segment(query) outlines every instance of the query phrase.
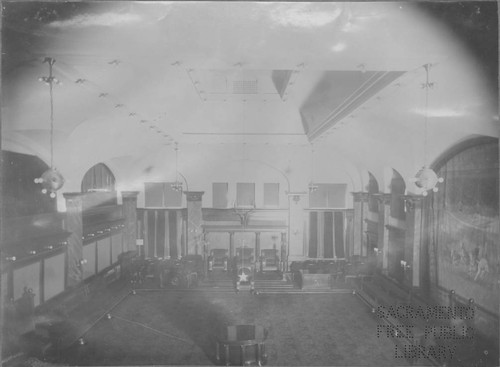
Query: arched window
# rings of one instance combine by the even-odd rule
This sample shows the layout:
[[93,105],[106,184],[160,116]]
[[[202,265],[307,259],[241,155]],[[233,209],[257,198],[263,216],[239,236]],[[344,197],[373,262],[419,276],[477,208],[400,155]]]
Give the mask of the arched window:
[[393,169],[393,176],[391,182],[391,195],[390,212],[392,217],[405,220],[404,201],[401,195],[404,195],[406,187],[404,180],[401,175],[397,171]]
[[112,172],[106,165],[102,163],[98,163],[88,170],[82,179],[81,192],[103,191],[104,192],[115,192],[115,178]]

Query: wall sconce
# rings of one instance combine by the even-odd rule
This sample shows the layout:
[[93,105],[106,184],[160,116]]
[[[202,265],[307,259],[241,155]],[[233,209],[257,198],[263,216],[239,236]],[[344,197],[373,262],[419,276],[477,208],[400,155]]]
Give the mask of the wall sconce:
[[304,196],[308,193],[304,191],[296,192],[288,192],[287,190],[286,194],[289,198],[293,198],[292,199],[297,205],[301,198],[301,196]]
[[81,267],[86,264],[87,264],[87,260],[85,259],[80,259],[82,260],[77,260],[77,266]]
[[413,211],[414,207],[414,202],[412,200],[408,199],[404,199],[404,208],[405,212],[409,212]]

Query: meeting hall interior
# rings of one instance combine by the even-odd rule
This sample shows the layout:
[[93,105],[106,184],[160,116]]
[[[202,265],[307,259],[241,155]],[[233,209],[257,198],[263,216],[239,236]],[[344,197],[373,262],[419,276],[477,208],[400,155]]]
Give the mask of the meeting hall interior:
[[2,177],[1,256],[2,364],[6,366],[97,365],[442,366],[499,366],[499,209],[498,6],[496,1],[432,2],[68,1],[2,1],[1,118]]

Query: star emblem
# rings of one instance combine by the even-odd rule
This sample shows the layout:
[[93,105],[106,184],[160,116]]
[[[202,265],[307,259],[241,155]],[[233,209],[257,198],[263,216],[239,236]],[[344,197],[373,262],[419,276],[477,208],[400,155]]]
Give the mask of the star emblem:
[[248,280],[248,275],[246,273],[242,272],[243,273],[239,275],[239,281],[242,282],[247,282]]

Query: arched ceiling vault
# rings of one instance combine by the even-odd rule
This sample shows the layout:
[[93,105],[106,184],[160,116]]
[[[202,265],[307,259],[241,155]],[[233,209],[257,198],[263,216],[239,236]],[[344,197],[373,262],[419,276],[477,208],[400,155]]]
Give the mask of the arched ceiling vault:
[[[134,187],[143,178],[168,179],[172,168],[174,141],[182,147],[184,163],[196,181],[196,167],[207,161],[221,162],[229,155],[263,159],[261,152],[269,152],[270,162],[282,170],[290,169],[296,183],[308,181],[307,156],[311,143],[321,151],[315,162],[318,171],[342,168],[360,189],[365,183],[361,182],[369,170],[381,181],[386,167],[397,169],[406,180],[450,146],[472,135],[498,136],[498,113],[492,79],[491,55],[497,56],[496,4],[487,2],[468,4],[460,10],[454,2],[443,5],[371,2],[350,3],[328,2],[307,3],[237,2],[138,2],[119,1],[77,3],[5,2],[2,27],[4,32],[2,134],[4,148],[48,159],[50,119],[49,88],[38,79],[48,74],[47,56],[56,60],[52,71],[60,83],[54,85],[54,163],[72,184],[69,188],[77,189],[82,172],[101,161],[113,168],[120,188]],[[429,63],[432,86],[425,97],[425,65]],[[460,37],[464,34],[477,41],[472,50]],[[387,182],[379,182],[381,189]]]

